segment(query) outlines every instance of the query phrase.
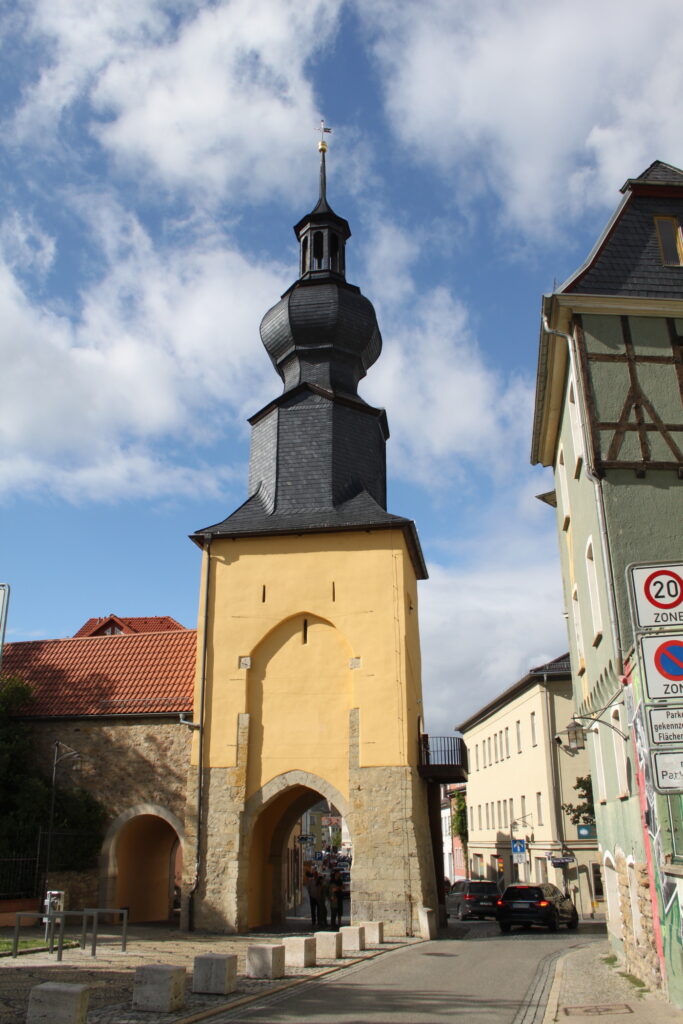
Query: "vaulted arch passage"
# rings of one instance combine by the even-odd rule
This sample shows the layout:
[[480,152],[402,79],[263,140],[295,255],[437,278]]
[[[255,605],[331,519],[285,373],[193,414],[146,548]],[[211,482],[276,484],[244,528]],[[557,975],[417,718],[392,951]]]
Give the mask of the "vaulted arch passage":
[[134,816],[120,827],[115,842],[116,890],[115,907],[129,907],[129,922],[169,921],[173,917],[175,888],[179,882],[182,870],[182,850],[178,834],[172,826],[161,817],[153,814],[142,814]]

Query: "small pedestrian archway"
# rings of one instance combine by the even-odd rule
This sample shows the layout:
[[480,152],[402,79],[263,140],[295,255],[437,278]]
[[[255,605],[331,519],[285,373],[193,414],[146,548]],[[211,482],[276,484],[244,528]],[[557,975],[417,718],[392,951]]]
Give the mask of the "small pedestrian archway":
[[173,919],[177,902],[176,895],[182,873],[182,826],[179,820],[164,808],[153,805],[141,805],[120,815],[107,832],[103,849],[103,857],[107,892],[105,905],[129,908],[129,922],[166,922]]
[[286,896],[289,881],[300,886],[303,880],[300,876],[301,857],[293,840],[294,828],[303,815],[322,799],[330,801],[348,823],[347,802],[341,794],[324,780],[306,772],[292,770],[274,779],[249,799],[245,807],[244,833],[252,838],[249,843],[247,885],[247,927],[254,928],[284,923],[287,909]]

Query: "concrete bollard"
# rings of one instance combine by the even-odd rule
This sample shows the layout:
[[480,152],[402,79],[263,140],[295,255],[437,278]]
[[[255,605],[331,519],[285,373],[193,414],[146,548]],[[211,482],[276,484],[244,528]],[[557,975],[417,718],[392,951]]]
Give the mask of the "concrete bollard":
[[365,930],[365,936],[366,944],[382,944],[384,940],[383,933],[384,922],[378,921],[367,921],[360,923]]
[[89,995],[89,987],[81,984],[68,983],[46,982],[33,987],[30,992],[27,1016],[27,1024],[86,1024]]
[[246,962],[247,968],[247,976],[253,978],[259,978],[274,979],[283,977],[285,972],[285,946],[281,944],[255,944],[248,946]]
[[153,964],[139,966],[135,972],[133,994],[133,1008],[146,1011],[169,1012],[180,1009],[184,1006],[186,969],[180,966]]
[[316,954],[318,959],[336,959],[342,957],[342,935],[338,932],[317,932],[313,934],[316,941]]
[[316,937],[305,937],[297,936],[295,937],[288,937],[283,940],[285,948],[285,961],[287,966],[296,967],[312,967],[316,966]]
[[233,954],[205,954],[194,957],[192,992],[197,993],[224,995],[234,992],[237,986],[237,956]]
[[419,925],[421,938],[428,940],[435,939],[437,935],[436,913],[433,909],[425,907],[419,907],[418,910]]
[[345,926],[341,928],[339,932],[342,937],[342,946],[343,954],[359,952],[365,949],[365,928],[361,925],[356,926]]

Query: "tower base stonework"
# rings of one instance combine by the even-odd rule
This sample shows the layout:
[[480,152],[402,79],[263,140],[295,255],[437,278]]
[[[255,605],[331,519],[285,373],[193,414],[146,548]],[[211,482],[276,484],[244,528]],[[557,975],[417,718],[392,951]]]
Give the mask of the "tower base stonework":
[[[387,936],[413,935],[418,931],[420,906],[436,907],[436,888],[428,819],[426,784],[413,766],[358,766],[359,710],[350,710],[349,785],[348,799],[313,774],[295,770],[270,781],[263,789],[245,798],[250,715],[239,714],[236,767],[204,769],[201,857],[199,880],[193,897],[192,926],[203,930],[239,933],[256,926],[284,921],[285,913],[282,900],[287,840],[302,813],[323,797],[329,799],[345,817],[353,840],[351,922],[383,921]],[[189,846],[196,843],[196,799],[187,800],[195,820],[185,822]],[[194,862],[188,857],[186,887],[192,888]],[[188,927],[189,917],[184,910],[182,925]]]

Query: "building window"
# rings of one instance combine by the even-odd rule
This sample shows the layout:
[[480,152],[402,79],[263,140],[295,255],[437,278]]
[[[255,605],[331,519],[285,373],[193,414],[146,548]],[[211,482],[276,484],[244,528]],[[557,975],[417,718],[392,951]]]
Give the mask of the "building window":
[[611,723],[614,728],[612,731],[612,738],[617,780],[617,794],[618,798],[625,798],[629,796],[629,788],[627,772],[627,763],[625,747],[625,742],[619,734],[613,730],[616,729],[621,731],[621,723],[620,710],[617,706],[611,713]]
[[683,245],[681,239],[681,230],[677,217],[655,217],[655,222],[658,238],[662,263],[667,266],[681,266],[683,262]]
[[313,234],[313,269],[322,269],[323,265],[323,236],[322,232],[318,231]]
[[564,449],[560,447],[558,455],[557,468],[557,475],[560,485],[561,506],[560,510],[562,519],[562,530],[567,530],[570,522],[570,509],[568,488],[564,453]]
[[475,743],[475,761],[476,769],[478,772],[479,768],[479,745]]
[[493,763],[492,758],[492,750],[491,737],[488,737],[487,741],[488,753],[488,762],[490,766]]
[[582,675],[586,670],[583,635],[581,623],[580,610],[577,585],[575,584],[572,591],[572,617],[574,629],[577,659],[577,674]]
[[497,763],[499,759],[498,740],[498,736],[496,733],[494,736],[494,752],[495,760]]
[[548,880],[548,862],[546,857],[535,857],[535,863],[536,881],[539,883],[546,883]]
[[487,801],[485,805],[486,817],[486,829],[490,829],[490,806],[488,802]]
[[521,815],[520,813],[521,824],[525,825],[524,819],[527,817],[526,812],[526,799],[523,794],[520,799],[521,805]]
[[571,432],[575,458],[575,464],[574,473],[575,479],[579,477],[583,459],[583,443],[579,410],[576,398],[576,393],[575,384],[572,378],[569,387],[568,405],[569,411]]
[[481,805],[478,805],[478,824],[479,830],[482,830],[482,809]]
[[593,636],[592,645],[597,646],[600,642],[602,638],[602,624],[597,574],[594,555],[592,538],[589,538],[586,550],[586,568],[588,583],[593,629]]
[[485,768],[487,767],[486,750],[486,740],[482,740],[482,767]]
[[521,722],[518,720],[516,723],[517,752],[520,753],[522,752],[522,741],[521,726]]
[[589,730],[590,734],[593,738],[594,750],[594,755],[597,773],[597,798],[600,803],[606,803],[606,791],[604,765],[599,727],[596,725]]
[[510,756],[510,746],[509,727],[505,727],[505,745],[506,757],[509,758]]
[[537,746],[536,727],[536,715],[535,711],[530,713],[530,718],[531,738],[532,746]]
[[502,805],[503,818],[502,827],[507,828],[509,823],[508,816],[508,804],[506,800],[502,800]]
[[537,818],[537,823],[539,826],[543,825],[543,814],[542,793],[537,791],[536,796]]
[[509,798],[509,815],[510,823],[515,820],[514,819],[514,805],[513,798]]
[[502,819],[501,802],[499,799],[497,802],[497,826],[499,829],[502,828]]

